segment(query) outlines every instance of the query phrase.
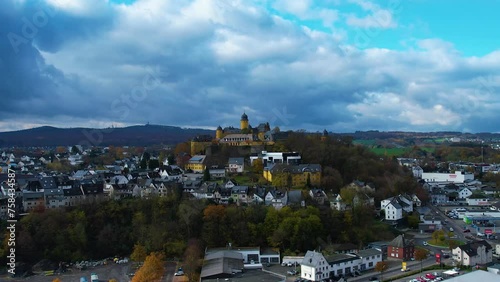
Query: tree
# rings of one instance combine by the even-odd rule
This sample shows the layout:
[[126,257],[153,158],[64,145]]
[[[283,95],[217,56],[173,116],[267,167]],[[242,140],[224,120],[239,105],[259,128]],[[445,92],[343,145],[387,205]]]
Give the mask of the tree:
[[410,215],[409,215],[407,219],[408,219],[408,225],[409,227],[414,229],[418,228],[418,225],[420,221],[418,214],[414,213]]
[[263,163],[262,159],[258,158],[252,162],[252,169],[253,173],[258,174],[262,174],[263,170]]
[[164,263],[162,254],[156,253],[152,253],[147,256],[144,263],[141,268],[138,269],[131,282],[147,282],[159,280],[162,276],[164,271],[164,266],[163,268]]
[[354,209],[354,199],[356,195],[356,190],[348,187],[345,187],[340,190],[340,195],[342,199],[342,200],[345,204],[350,206],[352,212]]
[[210,181],[210,173],[208,168],[207,168],[204,170],[203,181]]
[[200,281],[197,275],[201,267],[202,249],[200,242],[196,239],[192,239],[188,241],[188,246],[184,254],[184,271],[190,282]]
[[388,269],[388,265],[387,262],[383,261],[379,261],[375,266],[375,270],[378,272],[380,272],[381,278],[380,280],[383,281],[382,276],[384,271]]
[[144,246],[140,244],[136,244],[135,246],[134,244],[134,249],[130,257],[132,261],[141,262],[145,260],[147,256],[147,254],[146,250]]
[[148,163],[149,169],[153,170],[159,167],[160,167],[160,163],[158,159],[150,159]]
[[416,248],[414,254],[414,256],[415,260],[420,261],[421,267],[421,273],[423,268],[422,264],[423,260],[425,260],[426,259],[428,255],[428,251],[426,249],[420,248]]

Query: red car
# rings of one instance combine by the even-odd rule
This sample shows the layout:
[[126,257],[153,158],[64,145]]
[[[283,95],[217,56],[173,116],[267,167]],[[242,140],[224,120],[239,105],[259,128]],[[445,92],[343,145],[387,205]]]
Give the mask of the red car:
[[436,278],[436,276],[430,273],[428,273],[424,276],[427,278],[432,280]]

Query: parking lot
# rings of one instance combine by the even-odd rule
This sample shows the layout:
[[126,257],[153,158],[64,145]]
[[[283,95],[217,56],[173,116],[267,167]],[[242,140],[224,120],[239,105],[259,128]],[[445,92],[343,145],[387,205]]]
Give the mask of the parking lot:
[[59,278],[63,282],[69,282],[80,281],[80,277],[86,277],[89,282],[92,273],[98,274],[99,281],[103,281],[107,282],[111,279],[115,279],[121,282],[127,282],[131,280],[128,274],[132,271],[132,263],[127,263],[121,264],[111,263],[106,265],[101,265],[80,270],[74,267],[70,268],[64,273],[56,275],[45,276],[43,273],[24,278],[16,278],[4,277],[0,278],[1,281],[16,281],[22,282],[26,281],[35,282],[52,282],[55,278]]

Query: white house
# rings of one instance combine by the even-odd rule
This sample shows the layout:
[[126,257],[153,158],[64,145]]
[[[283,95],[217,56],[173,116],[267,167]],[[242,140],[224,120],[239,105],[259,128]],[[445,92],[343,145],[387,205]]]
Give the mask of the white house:
[[483,265],[492,262],[492,252],[493,248],[489,243],[483,240],[484,241],[477,241],[473,242],[463,245],[459,246],[452,250],[453,260],[457,263],[466,266],[470,266]]
[[412,173],[414,177],[419,179],[422,178],[423,170],[420,166],[416,166],[412,167]]
[[307,251],[305,256],[301,263],[301,278],[306,279],[310,281],[321,281],[330,277],[330,265],[322,254],[322,253],[314,251]]
[[458,198],[461,199],[465,199],[471,196],[472,195],[472,191],[468,188],[461,188],[463,189],[459,190],[458,194]]
[[228,172],[233,173],[240,173],[244,171],[244,158],[229,158],[228,165]]
[[403,211],[408,213],[413,211],[413,200],[403,195],[400,195],[395,197],[389,198],[381,201],[381,210],[385,210],[385,220],[398,220],[403,218]]

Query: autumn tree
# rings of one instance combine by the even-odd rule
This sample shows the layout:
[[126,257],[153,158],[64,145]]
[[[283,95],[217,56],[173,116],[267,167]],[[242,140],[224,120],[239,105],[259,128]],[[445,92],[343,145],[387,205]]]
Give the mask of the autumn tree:
[[202,248],[201,244],[198,239],[189,239],[188,246],[184,254],[184,272],[188,278],[188,282],[195,282],[200,280],[198,274],[200,270],[202,262]]
[[423,260],[425,260],[426,259],[428,255],[428,251],[426,249],[420,248],[416,248],[414,252],[414,256],[415,260],[420,261],[421,268],[421,272],[422,272],[423,264],[422,266]]
[[134,276],[131,282],[146,282],[155,281],[159,280],[162,276],[164,272],[164,263],[163,256],[159,253],[152,253],[147,256],[143,265],[138,270]]
[[375,270],[380,273],[381,277],[381,279],[379,280],[383,281],[382,274],[383,276],[383,272],[384,272],[388,269],[388,265],[387,262],[383,261],[379,261],[375,266]]
[[134,247],[134,249],[130,257],[132,261],[141,262],[145,260],[147,256],[147,254],[146,250],[144,246],[140,244],[135,244]]

